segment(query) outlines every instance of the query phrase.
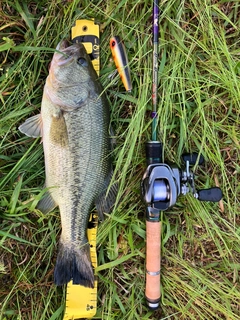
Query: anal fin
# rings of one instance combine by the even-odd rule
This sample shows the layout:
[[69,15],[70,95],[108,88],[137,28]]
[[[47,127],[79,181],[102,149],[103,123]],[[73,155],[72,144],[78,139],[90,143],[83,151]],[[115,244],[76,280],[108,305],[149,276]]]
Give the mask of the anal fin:
[[54,209],[57,205],[53,199],[49,191],[47,191],[44,195],[43,197],[38,203],[36,208],[42,212],[42,213],[46,214]]

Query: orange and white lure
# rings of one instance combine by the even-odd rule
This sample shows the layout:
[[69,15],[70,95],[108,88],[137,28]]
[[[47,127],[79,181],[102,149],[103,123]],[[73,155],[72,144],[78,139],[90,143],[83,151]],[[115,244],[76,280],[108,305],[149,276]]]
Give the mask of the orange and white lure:
[[126,90],[126,91],[131,92],[132,88],[131,78],[130,73],[130,69],[128,64],[128,60],[126,52],[125,47],[119,36],[115,36],[110,39],[110,46],[113,58],[118,71],[123,83]]

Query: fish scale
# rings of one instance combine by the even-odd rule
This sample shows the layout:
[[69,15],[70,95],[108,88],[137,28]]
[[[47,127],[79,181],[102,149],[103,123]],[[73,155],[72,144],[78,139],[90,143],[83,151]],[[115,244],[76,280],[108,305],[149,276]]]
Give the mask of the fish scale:
[[[77,215],[76,212],[80,212],[88,214],[91,207],[97,195],[98,191],[104,187],[104,182],[107,177],[108,170],[105,170],[104,175],[100,172],[96,171],[98,167],[102,169],[99,165],[98,161],[103,158],[105,152],[105,157],[107,157],[109,153],[109,138],[105,139],[106,141],[102,143],[94,137],[88,138],[92,134],[92,130],[82,129],[80,124],[85,124],[84,127],[89,129],[93,127],[91,120],[93,115],[97,116],[97,112],[100,108],[96,103],[96,110],[87,110],[87,106],[82,107],[85,110],[80,110],[73,115],[70,113],[66,113],[64,117],[67,124],[67,128],[74,128],[81,127],[76,131],[69,131],[68,135],[72,142],[72,150],[69,150],[69,156],[72,154],[79,154],[79,157],[75,157],[72,159],[73,163],[67,161],[65,168],[65,175],[63,179],[67,178],[70,170],[73,169],[74,177],[66,184],[73,185],[68,189],[72,190],[71,196],[70,207],[66,208],[60,206],[60,210],[63,222],[67,216],[64,212],[68,211],[72,212],[71,227],[75,225],[81,225],[85,236],[86,225],[82,226],[80,223],[81,215]],[[96,130],[96,134],[101,137],[102,133],[106,129],[101,121],[98,121],[98,126]],[[89,141],[97,141],[96,145],[90,145]],[[50,151],[50,156],[57,153]],[[66,188],[66,186],[62,186],[63,193]],[[107,162],[106,169],[110,166]],[[93,102],[90,102],[92,107]],[[80,155],[78,150],[81,150]],[[80,136],[80,138],[75,138]]]

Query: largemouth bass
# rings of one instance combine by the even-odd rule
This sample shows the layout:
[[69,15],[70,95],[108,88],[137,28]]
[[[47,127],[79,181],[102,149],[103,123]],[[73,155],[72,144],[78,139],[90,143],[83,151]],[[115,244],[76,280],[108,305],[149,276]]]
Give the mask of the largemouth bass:
[[111,143],[109,135],[109,107],[101,85],[98,81],[97,76],[89,57],[81,43],[71,45],[65,40],[58,45],[54,54],[44,89],[40,114],[27,119],[18,129],[28,136],[35,137],[42,136],[45,162],[46,186],[49,190],[43,199],[39,202],[38,207],[41,211],[46,213],[59,206],[61,218],[62,229],[57,260],[54,273],[54,281],[56,285],[63,285],[72,280],[74,284],[78,284],[88,287],[94,287],[94,274],[90,259],[90,250],[86,232],[91,208],[95,205],[99,214],[103,216],[103,212],[109,212],[115,200],[116,186],[112,187],[106,196],[111,177],[112,168],[110,159]]

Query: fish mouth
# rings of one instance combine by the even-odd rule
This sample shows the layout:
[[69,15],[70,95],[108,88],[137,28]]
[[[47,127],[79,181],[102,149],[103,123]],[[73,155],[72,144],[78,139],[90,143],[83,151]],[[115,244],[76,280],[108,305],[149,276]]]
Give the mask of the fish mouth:
[[69,42],[67,39],[66,39],[62,40],[62,41],[58,43],[56,50],[61,51],[62,51],[71,46],[70,40]]
[[55,54],[55,62],[60,66],[65,65],[73,61],[74,57],[78,55],[79,53],[79,46],[75,45],[77,44],[72,44],[71,42],[66,39],[64,39],[58,44],[56,48],[57,52]]

